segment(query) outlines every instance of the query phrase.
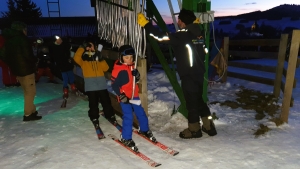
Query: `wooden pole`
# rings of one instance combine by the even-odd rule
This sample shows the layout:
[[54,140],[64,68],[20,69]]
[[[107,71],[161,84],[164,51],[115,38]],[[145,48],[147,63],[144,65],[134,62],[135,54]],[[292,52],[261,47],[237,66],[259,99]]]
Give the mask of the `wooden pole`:
[[284,95],[282,105],[281,114],[280,116],[281,120],[287,123],[288,123],[288,119],[290,106],[292,95],[293,86],[294,82],[296,65],[297,63],[298,55],[300,44],[300,30],[293,30],[291,43],[289,59],[288,64],[286,80],[284,92]]
[[274,88],[273,93],[275,97],[279,97],[281,88],[281,84],[283,71],[284,68],[285,58],[286,51],[288,38],[288,34],[282,34],[280,40],[278,55],[278,58],[276,70],[276,75],[274,83]]

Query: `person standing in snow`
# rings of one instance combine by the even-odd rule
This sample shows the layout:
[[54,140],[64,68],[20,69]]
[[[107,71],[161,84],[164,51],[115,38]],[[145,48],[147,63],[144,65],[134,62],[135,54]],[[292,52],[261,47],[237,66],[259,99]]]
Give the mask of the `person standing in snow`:
[[3,84],[7,87],[14,86],[20,86],[20,85],[17,81],[15,74],[14,76],[7,64],[4,62],[5,56],[4,57],[5,52],[4,47],[5,39],[2,35],[1,30],[0,28],[0,66],[2,69],[2,80]]
[[38,69],[36,75],[36,83],[38,83],[38,82],[41,77],[41,76],[45,75],[49,78],[48,81],[48,82],[53,83],[57,83],[54,80],[54,76],[51,71],[50,69],[51,59],[49,53],[48,47],[44,45],[44,46],[41,47],[41,51],[37,53],[38,62],[37,67]]
[[36,67],[36,58],[33,53],[33,51],[28,38],[27,37],[27,27],[25,23],[18,21],[16,21],[11,24],[11,29],[4,29],[3,35],[6,40],[4,45],[5,49],[5,62],[7,63],[13,74],[17,76],[17,80],[19,81],[24,93],[24,112],[23,121],[28,121],[39,120],[43,117],[38,115],[38,113],[34,104],[34,100],[36,93],[35,75]]
[[[134,66],[135,50],[129,45],[124,45],[119,48],[119,59],[115,62],[112,73],[111,79],[112,83],[111,85],[113,90],[116,94],[119,102],[122,109],[123,115],[123,121],[122,123],[123,127],[120,141],[125,145],[129,147],[134,148],[136,143],[132,139],[132,135],[133,115],[132,110],[136,115],[140,126],[139,133],[149,138],[155,143],[156,140],[152,133],[150,129],[149,130],[148,118],[140,102],[139,93],[139,88],[137,84],[133,94],[133,81],[134,75],[137,83],[139,81],[140,75],[138,71]],[[131,102],[132,100],[137,103]]]
[[52,64],[55,64],[54,69],[58,69],[61,73],[62,78],[63,82],[63,98],[68,98],[69,88],[68,84],[70,84],[72,92],[76,92],[77,90],[74,81],[75,81],[75,77],[73,71],[74,66],[72,60],[70,56],[70,52],[71,46],[67,43],[63,42],[63,40],[57,35],[53,37],[53,41],[54,42],[49,45],[49,53],[52,60]]
[[85,91],[89,99],[89,108],[88,115],[95,127],[99,127],[99,100],[102,106],[104,114],[106,119],[115,124],[116,119],[107,88],[106,79],[104,73],[109,69],[108,65],[101,55],[99,51],[95,49],[94,43],[88,40],[84,45],[79,47],[76,52],[74,56],[74,61],[81,67],[83,74]]
[[140,26],[145,28],[148,33],[156,39],[161,40],[165,42],[170,44],[173,48],[176,60],[177,70],[181,80],[181,85],[186,103],[186,105],[188,112],[188,128],[179,133],[180,137],[185,139],[190,138],[197,138],[202,137],[201,127],[199,122],[200,120],[199,115],[203,123],[202,131],[206,133],[210,136],[213,136],[217,134],[215,126],[212,119],[210,110],[205,102],[204,102],[202,97],[203,93],[203,83],[205,70],[205,66],[204,64],[206,48],[205,49],[204,33],[201,32],[198,24],[193,23],[196,19],[194,14],[191,10],[182,9],[179,14],[178,19],[178,25],[181,29],[177,32],[172,34],[165,34],[154,28],[145,17],[142,13],[138,13],[138,23]]

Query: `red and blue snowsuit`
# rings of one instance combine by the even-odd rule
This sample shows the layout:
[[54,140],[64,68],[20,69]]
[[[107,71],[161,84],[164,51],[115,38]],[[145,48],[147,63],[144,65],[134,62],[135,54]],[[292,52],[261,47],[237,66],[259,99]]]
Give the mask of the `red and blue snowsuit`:
[[[134,65],[128,65],[120,63],[118,59],[114,65],[111,78],[112,82],[112,88],[118,97],[121,93],[125,93],[125,94],[129,99],[132,98],[133,84],[133,77],[131,72],[134,68]],[[139,123],[141,131],[146,132],[149,130],[148,119],[144,110],[142,106],[140,105],[133,104],[120,102],[123,114],[123,119],[122,126],[123,124],[122,134],[122,138],[128,140],[128,139],[132,139],[132,133],[133,115],[132,111],[134,111]],[[139,89],[137,84],[135,88],[133,100],[140,100],[138,92],[139,92]]]

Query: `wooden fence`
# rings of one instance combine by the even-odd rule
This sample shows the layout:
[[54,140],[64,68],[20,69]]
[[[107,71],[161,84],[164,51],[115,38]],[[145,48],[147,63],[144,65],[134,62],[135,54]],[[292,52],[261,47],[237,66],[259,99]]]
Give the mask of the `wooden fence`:
[[[265,72],[274,73],[275,78],[269,77],[264,77],[257,75],[251,75],[240,72],[226,71],[222,79],[223,83],[227,80],[227,76],[229,76],[246,80],[260,83],[274,86],[273,93],[275,97],[279,97],[281,90],[283,93],[283,100],[281,112],[281,118],[284,122],[288,122],[288,118],[289,110],[290,106],[293,106],[292,90],[296,87],[295,71],[298,66],[299,68],[300,60],[298,57],[300,37],[300,30],[294,30],[290,36],[287,34],[282,34],[280,39],[262,39],[240,40],[231,40],[227,37],[224,38],[224,55],[225,59],[230,67],[233,67]],[[240,57],[250,59],[264,58],[277,60],[277,65],[271,66],[267,66],[259,64],[254,64],[238,62],[232,62],[228,61],[229,56]],[[257,50],[260,48],[267,47],[271,47],[279,49],[275,52],[264,52]],[[257,49],[256,51],[232,50],[230,48],[236,49],[237,47],[242,48],[246,48],[251,46]],[[287,69],[284,66],[285,62],[287,57],[288,63]],[[284,76],[286,80],[282,80],[282,76]]]

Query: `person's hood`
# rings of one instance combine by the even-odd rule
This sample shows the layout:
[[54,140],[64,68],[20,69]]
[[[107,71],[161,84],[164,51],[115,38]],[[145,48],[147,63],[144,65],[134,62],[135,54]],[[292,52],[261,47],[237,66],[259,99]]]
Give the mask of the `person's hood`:
[[24,35],[25,34],[21,31],[7,28],[8,29],[4,29],[2,32],[2,35],[6,38],[10,38],[16,36]]
[[186,26],[185,29],[187,29],[189,31],[194,35],[198,37],[198,36],[202,35],[202,32],[201,32],[199,24],[190,24]]

